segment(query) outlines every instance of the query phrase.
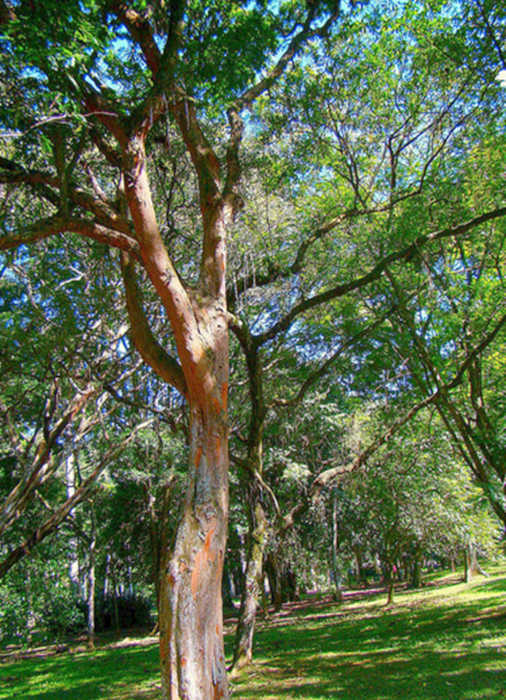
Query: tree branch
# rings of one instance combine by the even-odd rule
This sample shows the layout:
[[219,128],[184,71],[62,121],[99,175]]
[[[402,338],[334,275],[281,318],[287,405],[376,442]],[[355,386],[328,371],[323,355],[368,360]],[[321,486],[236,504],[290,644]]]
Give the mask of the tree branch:
[[[60,205],[60,195],[54,190],[60,190],[61,182],[59,178],[51,173],[35,170],[26,170],[21,166],[13,161],[0,157],[0,167],[5,171],[0,173],[0,182],[11,184],[23,183],[33,187],[36,191],[40,191],[43,196],[56,206]],[[112,205],[103,199],[95,197],[78,187],[67,184],[65,193],[69,198],[71,202],[94,214],[101,224],[129,235],[130,229],[128,222],[115,211]]]
[[288,46],[268,75],[249,88],[238,98],[234,102],[233,108],[238,112],[245,108],[250,107],[254,100],[271,87],[284,72],[288,64],[296,55],[303,46],[306,40],[314,36],[325,34],[332,23],[336,20],[340,13],[340,2],[333,3],[334,7],[330,15],[324,24],[320,27],[312,29],[311,26],[318,8],[318,2],[307,2],[307,14],[302,28],[291,40]]
[[136,240],[122,232],[108,228],[90,220],[70,217],[68,218],[56,215],[38,221],[14,235],[0,237],[0,250],[6,250],[15,248],[21,245],[34,243],[54,235],[59,235],[65,232],[72,232],[98,241],[107,245],[121,249],[133,256],[136,260],[140,261],[140,248]]
[[128,254],[121,253],[121,268],[125,291],[127,308],[130,322],[131,336],[135,346],[142,357],[162,379],[176,388],[183,397],[187,395],[186,381],[181,367],[175,359],[168,355],[162,346],[156,341],[142,307],[139,290],[136,282],[134,266]]
[[467,369],[478,355],[482,353],[493,340],[501,328],[506,322],[506,314],[485,337],[469,354],[460,366],[453,379],[439,386],[437,390],[415,405],[402,416],[392,423],[388,430],[380,436],[364,450],[350,463],[324,471],[314,481],[311,488],[312,495],[318,495],[323,488],[341,476],[356,470],[367,461],[367,459],[392,437],[397,431],[422,409],[439,400],[462,382]]
[[154,419],[152,418],[136,426],[120,444],[108,450],[97,466],[70,498],[69,498],[39,527],[19,546],[8,554],[0,564],[0,579],[22,558],[30,553],[35,546],[56,530],[76,505],[82,502],[93,486],[97,478],[107,465],[123,451],[136,435],[138,431],[152,423]]
[[483,214],[459,225],[449,227],[429,234],[418,236],[413,243],[384,257],[367,273],[348,282],[340,284],[326,291],[316,295],[297,304],[281,319],[265,332],[255,336],[256,345],[261,345],[275,337],[279,333],[288,329],[296,317],[310,309],[344,295],[349,292],[362,287],[378,279],[392,262],[397,262],[403,260],[409,261],[417,253],[418,249],[434,241],[453,236],[461,235],[483,223],[506,215],[506,207],[502,207]]
[[153,31],[149,21],[126,2],[119,0],[111,0],[108,4],[108,8],[114,13],[127,29],[134,40],[140,47],[147,65],[154,77],[159,70],[161,56],[160,52],[153,37]]
[[372,331],[382,324],[385,319],[396,309],[392,306],[388,311],[372,323],[338,346],[338,348],[319,368],[310,374],[308,378],[304,381],[299,390],[293,397],[283,400],[275,400],[274,403],[279,406],[293,406],[300,402],[311,386],[319,379],[327,373],[334,363],[344,351],[352,347],[361,339],[370,335]]
[[112,0],[109,4],[110,8],[124,25],[134,41],[140,48],[152,75],[154,84],[150,93],[143,103],[133,110],[130,119],[130,124],[132,131],[145,137],[152,126],[169,107],[168,94],[173,96],[171,109],[173,109],[175,93],[174,77],[177,57],[177,51],[181,43],[183,18],[187,0],[169,0],[170,9],[169,14],[169,27],[164,49],[161,53],[155,41],[155,31],[148,19],[122,0]]
[[[40,441],[35,454],[32,466],[27,474],[10,492],[2,504],[0,512],[0,537],[16,519],[33,492],[48,476],[48,464],[52,450],[56,442],[66,428],[96,392],[96,388],[89,384],[84,390],[79,392],[72,400],[67,410],[51,430],[45,430],[45,435]],[[55,470],[50,468],[50,472]]]

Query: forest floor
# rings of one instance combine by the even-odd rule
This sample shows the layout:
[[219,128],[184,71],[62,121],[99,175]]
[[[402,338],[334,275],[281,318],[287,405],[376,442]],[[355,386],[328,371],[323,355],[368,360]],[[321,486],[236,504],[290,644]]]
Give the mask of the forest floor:
[[[259,620],[255,646],[255,663],[232,682],[232,698],[266,700],[303,698],[313,700],[333,698],[359,700],[424,699],[479,700],[493,698],[506,700],[506,566],[491,568],[489,578],[479,576],[466,585],[459,576],[432,576],[420,590],[397,590],[393,606],[385,606],[385,593],[378,588],[346,592],[343,603],[338,605],[326,597],[314,598],[284,606],[280,612]],[[27,650],[5,649],[0,655],[0,699],[81,700],[155,700],[160,694],[156,637],[131,635],[119,638],[99,637],[95,651],[87,650],[82,641]],[[230,653],[235,622],[231,618],[226,625],[227,649]]]

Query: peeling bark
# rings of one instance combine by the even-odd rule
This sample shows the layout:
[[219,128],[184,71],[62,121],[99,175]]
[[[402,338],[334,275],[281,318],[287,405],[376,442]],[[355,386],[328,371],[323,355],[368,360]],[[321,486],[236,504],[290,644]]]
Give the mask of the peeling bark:
[[228,502],[228,478],[227,428],[222,416],[210,405],[208,413],[203,413],[201,406],[191,406],[191,470],[182,519],[166,571],[162,572],[160,611],[160,654],[164,700],[228,698],[228,691],[223,642],[221,585],[224,555],[226,546]]
[[193,161],[198,178],[204,235],[202,249],[203,255],[197,289],[189,288],[178,275],[160,234],[152,200],[146,165],[145,135],[137,132],[123,149],[124,195],[135,229],[143,264],[170,321],[177,349],[178,362],[167,356],[152,334],[142,308],[128,259],[123,261],[124,280],[129,316],[136,347],[153,369],[184,396],[188,403],[190,416],[190,457],[187,492],[172,551],[163,550],[160,554],[161,567],[159,601],[160,649],[163,699],[205,700],[229,697],[223,645],[221,584],[226,543],[228,510],[228,431],[227,418],[228,366],[228,329],[225,292],[226,256],[225,237],[234,211],[222,198],[219,191],[219,175],[214,166],[216,158],[204,139],[192,108],[181,131]]

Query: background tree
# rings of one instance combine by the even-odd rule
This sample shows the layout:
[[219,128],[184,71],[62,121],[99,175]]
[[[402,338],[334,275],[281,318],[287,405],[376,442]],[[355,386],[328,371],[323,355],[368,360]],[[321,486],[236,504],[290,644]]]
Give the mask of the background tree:
[[[414,586],[421,585],[421,571],[424,561],[446,561],[455,545],[463,552],[469,541],[473,541],[490,554],[497,550],[500,532],[492,513],[458,455],[448,448],[449,437],[433,409],[418,415],[373,455],[359,472],[344,475],[340,481],[336,504],[340,525],[340,542],[341,554],[356,560],[357,579],[361,584],[363,570],[378,568],[388,593],[388,602],[392,603],[395,580],[402,580]],[[352,453],[360,450],[360,443],[370,440],[368,434],[377,421],[389,423],[391,407],[371,405],[368,411],[357,411],[351,420],[345,442]],[[344,460],[351,461],[349,453]]]
[[[9,555],[3,548],[0,569],[3,574],[38,541],[52,532],[83,498],[100,472],[119,449],[119,441],[113,446],[110,432],[114,423],[120,434],[128,424],[129,433],[135,429],[135,417],[122,414],[112,396],[130,382],[136,369],[127,346],[126,336],[127,326],[111,315],[105,316],[102,304],[114,306],[119,288],[113,284],[104,289],[103,272],[111,261],[90,258],[88,267],[77,270],[70,261],[75,248],[47,246],[41,247],[38,260],[22,254],[13,256],[0,281],[3,320],[0,359],[3,379],[0,428],[3,434],[3,481],[0,526],[4,546],[9,544]],[[39,510],[51,492],[51,505],[33,530],[20,525],[26,512],[38,498]],[[95,448],[95,463],[90,459],[78,477],[77,455],[92,455]],[[33,345],[26,344],[27,333],[34,333]],[[8,533],[16,527],[16,536],[12,538]]]
[[[490,30],[476,19],[468,26],[468,7],[462,15],[447,7],[453,20],[450,24],[439,6],[421,4],[415,8],[371,8],[333,28],[328,41],[312,44],[302,64],[289,71],[257,105],[249,184],[255,196],[248,197],[242,216],[250,235],[234,240],[229,298],[236,317],[231,325],[244,351],[249,380],[251,411],[243,467],[253,478],[247,487],[250,516],[250,573],[246,573],[244,595],[250,598],[260,591],[262,568],[259,561],[267,527],[265,509],[270,487],[263,486],[263,443],[270,406],[295,402],[345,354],[349,364],[338,381],[344,395],[352,389],[356,372],[368,367],[376,392],[391,394],[410,389],[413,402],[419,395],[402,376],[402,360],[394,356],[386,320],[400,302],[392,290],[397,273],[411,280],[407,294],[413,306],[423,303],[424,277],[417,274],[422,256],[436,260],[442,251],[461,245],[471,245],[471,230],[478,240],[506,210],[498,189],[498,173],[481,183],[469,184],[461,152],[482,149],[484,135],[498,132],[494,115],[500,96],[495,80],[497,52],[494,43],[484,39]],[[234,663],[241,665],[250,659],[255,602],[243,599]],[[477,328],[471,355],[481,354],[495,338],[495,332],[480,334]],[[493,6],[487,8],[492,25],[500,21]],[[461,379],[460,364],[450,383]],[[377,445],[358,458],[357,467]],[[294,387],[289,400],[286,395],[289,383]],[[454,289],[454,304],[463,291]],[[467,196],[471,188],[475,194],[472,203]]]

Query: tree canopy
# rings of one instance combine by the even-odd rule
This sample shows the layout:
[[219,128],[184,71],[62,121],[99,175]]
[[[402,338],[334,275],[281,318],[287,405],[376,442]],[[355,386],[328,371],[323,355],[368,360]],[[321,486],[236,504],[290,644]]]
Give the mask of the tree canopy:
[[[4,1],[0,2],[1,54],[0,250],[4,251],[1,287],[5,378],[0,400],[7,445],[0,454],[5,473],[0,531],[15,527],[1,552],[6,568],[65,521],[104,472],[118,498],[147,488],[137,513],[147,521],[158,605],[164,697],[228,697],[222,634],[221,586],[229,509],[229,433],[235,487],[246,497],[247,545],[244,593],[260,590],[265,552],[275,588],[276,543],[288,536],[297,514],[312,512],[310,498],[367,463],[371,481],[359,500],[379,499],[374,472],[392,459],[415,466],[405,491],[416,498],[421,480],[441,477],[429,454],[428,409],[438,411],[437,444],[458,471],[465,464],[505,523],[503,405],[496,392],[506,320],[502,305],[505,207],[501,157],[504,91],[495,76],[502,65],[503,10],[500,3],[433,0],[418,3],[299,1],[98,0]],[[410,502],[385,500],[381,515],[402,513],[402,546],[423,540]],[[367,405],[379,417],[357,449],[347,449],[345,425]],[[69,492],[60,480],[71,455],[83,464],[82,489]],[[27,515],[48,495],[40,488],[53,484],[47,524],[34,529]],[[339,447],[311,432],[300,411],[334,430]],[[103,537],[90,515],[88,545],[90,590],[96,537]],[[188,450],[185,496],[180,495],[182,443]],[[332,505],[333,523],[358,492],[352,488],[341,504]],[[386,569],[395,561],[385,539],[380,546]],[[115,473],[116,460],[124,459],[132,480]],[[378,515],[374,533],[379,543],[386,522]],[[151,466],[138,470],[142,443]],[[244,636],[250,655],[253,625]],[[256,603],[242,607],[254,619]]]

